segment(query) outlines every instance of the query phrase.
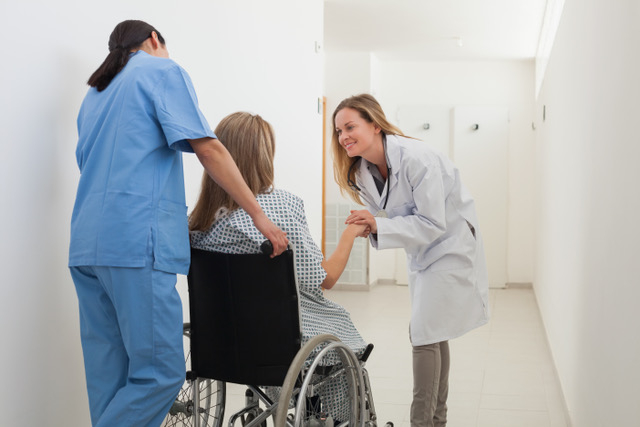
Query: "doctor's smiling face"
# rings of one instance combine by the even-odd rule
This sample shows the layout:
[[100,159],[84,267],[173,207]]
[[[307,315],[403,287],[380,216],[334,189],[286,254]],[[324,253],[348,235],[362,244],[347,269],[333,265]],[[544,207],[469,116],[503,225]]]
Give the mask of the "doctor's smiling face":
[[365,120],[357,110],[350,108],[343,108],[336,113],[335,118],[335,131],[337,134],[339,143],[346,151],[348,157],[360,156],[369,160],[378,153],[378,146],[382,149],[382,141],[381,128],[372,122]]

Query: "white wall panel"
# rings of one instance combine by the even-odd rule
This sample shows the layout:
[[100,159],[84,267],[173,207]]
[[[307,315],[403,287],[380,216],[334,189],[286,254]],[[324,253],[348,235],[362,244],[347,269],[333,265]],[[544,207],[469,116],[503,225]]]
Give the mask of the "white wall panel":
[[638,76],[640,72],[640,53],[635,46],[640,42],[640,4],[634,0],[623,0],[613,3],[596,0],[566,2],[536,107],[536,154],[537,170],[535,291],[573,426],[584,427],[637,424],[640,419],[639,393],[640,373],[640,341],[638,337],[638,303],[640,299],[638,249],[640,230],[637,213],[640,209],[640,169],[637,164],[640,153],[637,118],[640,114]]
[[[277,139],[276,162],[276,184],[300,195],[305,202],[312,232],[319,242],[321,231],[321,146],[322,122],[316,103],[322,95],[323,51],[316,52],[316,42],[322,42],[323,1],[271,0],[216,1],[194,0],[187,3],[171,1],[114,0],[107,3],[29,0],[22,2],[0,1],[0,56],[0,143],[3,150],[0,166],[2,200],[0,252],[4,279],[0,326],[4,343],[0,363],[3,386],[0,413],[18,416],[17,425],[88,426],[89,421],[79,334],[77,300],[67,266],[69,224],[78,176],[74,154],[76,141],[75,118],[86,89],[86,80],[106,56],[108,36],[116,24],[125,19],[142,19],[157,27],[166,39],[170,54],[191,74],[203,111],[213,127],[225,115],[240,109],[258,113],[274,125]],[[199,187],[200,169],[192,155],[186,165],[187,202],[192,206]]]

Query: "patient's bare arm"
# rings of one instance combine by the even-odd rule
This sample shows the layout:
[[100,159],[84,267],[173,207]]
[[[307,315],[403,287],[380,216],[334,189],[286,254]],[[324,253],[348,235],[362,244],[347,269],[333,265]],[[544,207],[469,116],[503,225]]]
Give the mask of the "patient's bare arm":
[[369,229],[367,225],[349,224],[343,232],[335,250],[330,256],[322,262],[322,266],[328,274],[321,285],[325,289],[331,289],[335,284],[345,268],[356,237],[367,237],[369,233]]

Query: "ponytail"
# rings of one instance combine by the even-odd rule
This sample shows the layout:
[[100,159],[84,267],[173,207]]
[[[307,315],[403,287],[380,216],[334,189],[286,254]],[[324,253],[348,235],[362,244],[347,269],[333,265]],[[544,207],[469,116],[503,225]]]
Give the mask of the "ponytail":
[[133,49],[137,49],[155,31],[158,36],[159,41],[164,45],[165,43],[164,39],[154,27],[142,21],[136,20],[127,20],[118,24],[110,35],[109,44],[109,53],[106,58],[100,66],[91,76],[87,82],[89,86],[94,87],[100,92],[104,90],[121,70],[125,67],[130,57],[129,53]]
[[88,81],[88,85],[96,88],[99,92],[105,89],[116,75],[123,69],[127,62],[129,57],[129,52],[122,48],[113,50],[109,53],[107,57],[97,70],[92,74]]

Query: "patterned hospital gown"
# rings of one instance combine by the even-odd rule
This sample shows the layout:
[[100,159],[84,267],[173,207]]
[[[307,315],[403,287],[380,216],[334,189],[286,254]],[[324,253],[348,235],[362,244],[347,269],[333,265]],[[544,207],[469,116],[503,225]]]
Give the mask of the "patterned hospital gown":
[[[347,345],[359,356],[364,352],[366,344],[356,329],[347,311],[341,306],[325,298],[320,285],[327,275],[322,266],[323,254],[311,237],[305,215],[303,201],[298,197],[284,190],[275,189],[270,193],[257,195],[257,200],[265,214],[279,227],[286,232],[290,247],[293,249],[300,297],[300,306],[302,326],[302,345],[315,336],[322,334],[333,334]],[[211,229],[207,232],[191,231],[191,244],[194,248],[225,253],[260,253],[260,246],[265,238],[254,225],[249,215],[242,208],[229,212],[219,213]],[[328,400],[340,400],[344,397],[340,391],[346,384],[333,384],[330,391],[321,394],[322,400],[329,404]],[[346,420],[343,411],[331,410],[334,419]],[[334,359],[326,363],[337,363]]]

